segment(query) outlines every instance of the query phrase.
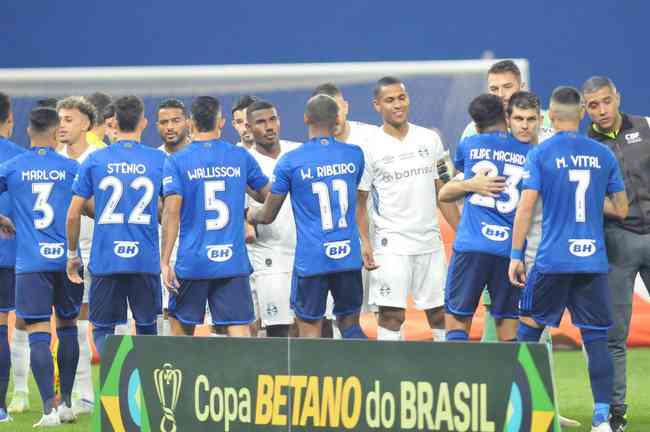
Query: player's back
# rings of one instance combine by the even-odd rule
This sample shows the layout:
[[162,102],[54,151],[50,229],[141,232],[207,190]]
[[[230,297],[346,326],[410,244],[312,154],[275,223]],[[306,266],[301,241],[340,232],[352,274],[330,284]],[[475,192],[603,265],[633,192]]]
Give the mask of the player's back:
[[454,163],[457,170],[463,172],[465,179],[470,179],[480,172],[487,171],[488,176],[506,176],[506,190],[494,198],[475,194],[466,194],[460,225],[457,231],[453,249],[459,252],[483,252],[506,257],[510,255],[512,228],[517,205],[520,197],[526,156],[532,146],[520,142],[506,132],[490,132],[472,136],[461,141],[454,157]]
[[3,184],[0,188],[8,190],[13,208],[13,220],[16,227],[17,252],[16,259],[16,273],[63,271],[66,263],[65,250],[66,215],[72,196],[72,183],[77,172],[78,164],[57,154],[54,150],[48,147],[34,147],[30,151],[22,153],[4,163],[0,169],[0,180]]
[[330,137],[311,139],[298,148],[286,154],[278,163],[274,172],[275,180],[272,191],[276,193],[290,193],[297,230],[297,243],[294,269],[300,277],[357,269],[361,268],[360,244],[355,220],[356,204],[356,190],[364,169],[363,151],[358,146],[342,143]]
[[165,168],[164,190],[166,196],[176,193],[183,197],[180,219],[180,236],[176,272],[179,277],[185,279],[206,279],[242,276],[252,273],[244,242],[244,215],[246,186],[257,190],[268,183],[268,178],[261,173],[259,166],[245,148],[235,146],[222,139],[206,141],[196,141],[168,158]]
[[[16,243],[15,238],[4,238],[0,236],[0,267],[13,267],[15,264]],[[10,159],[25,151],[26,150],[7,139],[0,137],[0,164],[5,162]],[[10,198],[8,194],[2,194],[0,197],[0,214],[4,215],[10,218],[13,218],[13,209]]]
[[605,273],[609,270],[604,240],[603,223],[603,208],[605,195],[624,190],[616,158],[607,147],[582,135],[571,132],[558,132],[556,135],[534,148],[528,155],[527,173],[528,177],[524,181],[524,187],[539,190],[543,204],[542,238],[535,265],[541,273]]
[[158,198],[161,193],[163,167],[165,155],[156,149],[148,147],[134,141],[119,141],[106,148],[92,152],[81,166],[77,182],[75,182],[75,194],[88,198],[95,196],[95,222],[89,269],[93,275],[105,275],[125,273],[159,273],[158,212]]

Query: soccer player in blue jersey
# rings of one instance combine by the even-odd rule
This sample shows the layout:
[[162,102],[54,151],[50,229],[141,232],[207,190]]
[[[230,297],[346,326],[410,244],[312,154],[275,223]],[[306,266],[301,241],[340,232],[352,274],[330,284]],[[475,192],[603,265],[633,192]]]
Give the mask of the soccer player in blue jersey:
[[362,303],[363,290],[362,286],[360,242],[355,218],[356,206],[356,191],[364,169],[363,151],[357,146],[339,142],[333,136],[337,126],[338,104],[331,96],[320,94],[309,99],[304,116],[310,139],[297,149],[289,152],[279,160],[274,171],[274,183],[263,207],[248,211],[247,220],[252,224],[268,224],[274,221],[286,197],[290,192],[297,233],[297,242],[292,279],[291,304],[297,318],[299,337],[320,337],[322,321],[325,313],[327,296],[330,291],[334,299],[334,313],[343,338],[367,338],[359,325],[359,313]]
[[[163,186],[165,201],[163,216],[161,265],[164,281],[171,293],[168,309],[172,335],[192,335],[196,325],[203,324],[207,302],[214,325],[226,326],[229,336],[251,336],[249,324],[255,320],[249,279],[252,269],[244,243],[244,214],[246,193],[261,203],[268,192],[269,179],[262,172],[257,162],[245,148],[235,146],[220,138],[224,123],[218,99],[208,96],[202,96],[193,100],[191,124],[193,142],[183,150],[169,156],[165,162]],[[177,261],[174,269],[170,265],[172,250],[181,227]]]
[[147,124],[142,100],[135,96],[126,96],[115,101],[116,118],[118,131],[116,142],[106,148],[91,153],[82,164],[73,186],[74,195],[68,212],[67,231],[69,247],[67,269],[70,279],[76,282],[80,280],[78,272],[81,262],[76,247],[79,237],[82,207],[94,196],[95,210],[95,221],[89,268],[92,275],[89,306],[95,344],[101,355],[107,335],[114,334],[115,325],[127,322],[127,300],[135,320],[137,334],[144,335],[156,334],[156,319],[161,310],[161,287],[159,275],[158,202],[162,187],[162,173],[165,156],[162,151],[140,144],[141,134]]
[[[0,423],[12,420],[7,413],[6,406],[6,397],[11,365],[11,357],[8,339],[8,313],[15,308],[15,279],[16,241],[13,235],[6,233],[0,233]],[[5,93],[0,93],[0,164],[23,152],[23,148],[9,140],[13,131],[13,117],[10,98]],[[0,214],[11,219],[13,215],[11,203],[8,194],[0,195]]]
[[[440,201],[453,202],[464,196],[463,211],[453,247],[454,252],[449,267],[445,296],[447,340],[467,341],[473,317],[485,285],[492,300],[491,313],[496,321],[498,338],[503,341],[515,340],[518,315],[519,289],[511,285],[508,278],[508,270],[512,227],[516,208],[521,192],[521,183],[527,154],[531,147],[509,134],[503,104],[498,96],[485,94],[474,99],[469,106],[469,112],[480,133],[467,138],[460,143],[454,158],[455,169],[464,174],[464,181],[452,180],[440,190]],[[539,101],[535,95],[527,92],[514,93],[508,112],[512,114],[513,104],[531,108],[532,120],[539,119]],[[481,193],[483,184],[488,186],[487,193]]]
[[[613,381],[613,367],[607,344],[607,331],[612,322],[610,295],[607,284],[608,262],[604,240],[603,221],[604,213],[622,219],[627,215],[628,203],[617,160],[606,146],[577,133],[584,111],[581,95],[575,88],[559,87],[551,94],[550,115],[556,135],[548,139],[529,152],[523,184],[524,189],[515,218],[509,274],[512,283],[524,289],[520,303],[521,315],[517,336],[518,341],[537,342],[545,326],[558,327],[565,308],[570,310],[573,322],[580,330],[589,361],[588,368],[595,405],[592,420],[592,431],[611,432],[608,420]],[[525,239],[530,227],[535,203],[541,197],[543,205],[542,238],[533,268],[527,278],[523,260]]]
[[[72,284],[65,275],[65,213],[72,196],[72,183],[78,167],[78,163],[55,153],[56,142],[55,137],[59,119],[57,112],[50,108],[36,108],[30,112],[28,132],[31,140],[31,151],[23,153],[0,165],[0,193],[7,192],[13,209],[13,219],[16,229],[17,250],[16,259],[16,314],[26,321],[29,334],[31,368],[42,397],[44,415],[35,427],[57,425],[61,422],[70,422],[76,420],[71,405],[71,395],[79,354],[76,319],[79,313],[83,291],[82,280]],[[55,405],[53,363],[50,351],[50,318],[53,305],[55,310],[59,343],[57,357],[60,373],[62,399],[57,411]]]

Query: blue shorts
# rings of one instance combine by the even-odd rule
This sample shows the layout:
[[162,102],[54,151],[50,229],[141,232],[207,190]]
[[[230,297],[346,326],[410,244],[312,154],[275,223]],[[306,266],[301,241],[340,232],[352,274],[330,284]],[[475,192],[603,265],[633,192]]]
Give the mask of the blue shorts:
[[570,311],[573,324],[580,328],[593,329],[608,329],[612,324],[611,299],[607,281],[607,274],[595,273],[544,274],[539,273],[534,266],[527,279],[520,303],[521,315],[530,317],[537,322],[546,326],[558,327],[565,309]]
[[94,326],[106,327],[127,323],[127,306],[131,309],[136,324],[144,326],[155,324],[157,315],[161,314],[162,293],[161,288],[160,276],[156,274],[132,273],[134,274],[118,274],[98,276],[93,275],[89,295],[89,317]]
[[452,315],[464,317],[473,316],[479,303],[483,291],[486,287],[491,299],[490,313],[495,319],[518,319],[519,313],[518,307],[521,290],[510,283],[508,276],[508,271],[510,259],[505,257],[479,252],[454,252],[449,265],[448,274],[445,291],[445,304],[446,312]]
[[297,276],[294,270],[292,277],[291,296],[291,307],[294,311],[296,316],[304,320],[321,320],[325,315],[328,293],[331,292],[334,302],[333,315],[338,316],[344,316],[360,312],[363,299],[363,283],[360,269],[352,271],[340,272],[304,277]]
[[52,306],[54,305],[56,317],[63,319],[72,319],[77,317],[79,313],[83,295],[83,283],[75,284],[70,281],[65,272],[38,272],[34,273],[24,273],[16,274],[16,316],[28,320],[46,320],[50,318],[52,311]]
[[184,324],[189,325],[203,325],[207,302],[214,325],[242,325],[254,322],[255,318],[251,291],[248,276],[240,277],[200,280],[194,279],[181,279],[177,295],[171,294],[168,306],[168,314]]
[[0,312],[8,312],[15,309],[15,269],[12,267],[8,268],[0,268]]

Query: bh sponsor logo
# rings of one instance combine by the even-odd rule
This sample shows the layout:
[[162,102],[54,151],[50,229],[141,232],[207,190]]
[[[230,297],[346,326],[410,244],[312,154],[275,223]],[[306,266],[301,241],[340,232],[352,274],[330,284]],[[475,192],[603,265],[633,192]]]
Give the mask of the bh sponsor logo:
[[64,243],[39,243],[39,251],[41,255],[45,258],[50,259],[56,259],[62,257],[64,253]]
[[483,227],[482,227],[481,231],[484,236],[490,240],[495,241],[505,241],[509,239],[510,233],[509,235],[510,228],[498,225],[489,224],[483,223]]
[[325,251],[326,256],[332,259],[340,259],[344,258],[350,254],[351,250],[350,244],[350,240],[345,240],[341,241],[330,242],[324,243]]
[[588,257],[592,255],[596,252],[596,241],[591,239],[569,239],[569,250],[571,254],[577,257]]
[[136,256],[139,252],[139,242],[135,241],[114,241],[114,254],[122,258],[131,258]]
[[223,262],[227,261],[232,258],[233,254],[232,248],[232,244],[225,244],[221,245],[211,245],[207,246],[207,255],[210,260],[214,262]]

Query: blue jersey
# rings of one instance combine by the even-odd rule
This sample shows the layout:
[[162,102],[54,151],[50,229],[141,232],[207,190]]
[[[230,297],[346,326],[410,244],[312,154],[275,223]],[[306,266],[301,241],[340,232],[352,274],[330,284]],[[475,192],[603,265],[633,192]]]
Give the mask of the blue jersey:
[[454,162],[456,169],[463,172],[465,179],[470,179],[479,172],[488,170],[488,176],[502,176],[506,178],[506,189],[496,198],[482,196],[474,193],[465,196],[463,209],[453,248],[459,252],[481,252],[506,257],[510,256],[512,230],[517,205],[520,197],[526,156],[532,145],[519,142],[511,135],[504,132],[488,132],[468,137],[460,143],[455,155]]
[[[0,268],[5,267],[14,267],[16,258],[16,242],[15,238],[5,238],[0,235]],[[0,137],[0,164],[5,162],[26,150],[7,139]],[[11,202],[8,194],[0,195],[0,214],[13,219],[13,214]]]
[[160,264],[158,226],[158,199],[162,191],[162,176],[165,154],[157,149],[145,146],[133,141],[118,141],[110,146],[91,153],[81,165],[78,176],[73,185],[74,194],[89,199],[94,196],[95,202],[95,220],[89,267],[91,274],[98,276],[125,273],[141,273],[156,274],[160,273]]
[[339,142],[331,138],[313,138],[298,148],[285,154],[278,162],[274,171],[274,181],[271,193],[283,195],[289,193],[295,218],[297,234],[297,243],[294,264],[294,270],[298,276],[304,277],[314,275],[360,269],[361,265],[360,242],[355,218],[356,206],[356,191],[364,170],[364,156],[360,147]]
[[13,209],[13,221],[16,228],[17,251],[16,256],[16,273],[47,272],[65,271],[66,263],[66,224],[67,212],[72,196],[72,184],[78,168],[77,162],[63,157],[48,147],[33,147],[30,151],[24,152],[0,165],[0,193],[7,192]]
[[163,187],[165,196],[177,194],[182,197],[178,254],[175,269],[177,276],[182,279],[215,279],[249,275],[252,271],[244,240],[244,216],[246,187],[259,191],[270,181],[262,172],[258,164],[248,151],[220,139],[207,141],[195,141],[184,149],[169,156],[165,164]]
[[608,260],[604,241],[603,220],[603,208],[606,195],[625,190],[616,158],[606,146],[579,134],[568,132],[560,132],[532,149],[526,165],[527,173],[524,180],[524,189],[533,189],[540,193],[543,205],[542,237],[535,263],[536,269],[541,273],[608,273]]

